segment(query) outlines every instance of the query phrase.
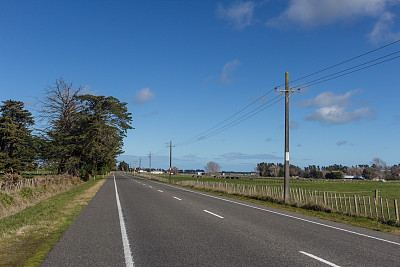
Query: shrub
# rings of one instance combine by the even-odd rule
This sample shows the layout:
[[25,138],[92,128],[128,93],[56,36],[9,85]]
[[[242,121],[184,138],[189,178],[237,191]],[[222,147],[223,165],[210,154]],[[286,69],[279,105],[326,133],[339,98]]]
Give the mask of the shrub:
[[32,188],[28,187],[23,187],[20,192],[20,196],[24,198],[31,199],[33,195],[33,193]]
[[7,205],[11,205],[14,201],[13,197],[5,193],[0,193],[0,202]]
[[343,179],[344,177],[343,173],[340,171],[332,171],[328,173],[326,173],[325,178],[328,179]]

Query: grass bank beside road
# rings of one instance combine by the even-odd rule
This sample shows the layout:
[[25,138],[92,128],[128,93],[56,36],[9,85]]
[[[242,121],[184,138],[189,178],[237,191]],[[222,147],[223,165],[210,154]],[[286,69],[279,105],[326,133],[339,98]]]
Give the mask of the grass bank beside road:
[[80,212],[88,203],[106,180],[97,175],[96,180],[92,180],[75,187],[68,191],[51,197],[10,216],[0,219],[0,266],[39,266],[46,255],[68,227],[74,220]]

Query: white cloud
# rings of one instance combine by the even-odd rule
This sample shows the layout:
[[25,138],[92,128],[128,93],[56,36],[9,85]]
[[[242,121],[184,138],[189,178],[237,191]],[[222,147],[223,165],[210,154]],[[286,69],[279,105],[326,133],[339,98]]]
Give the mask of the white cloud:
[[224,66],[222,70],[220,81],[223,83],[230,83],[231,81],[229,77],[232,73],[241,63],[236,58],[235,60],[227,62]]
[[144,88],[136,92],[136,94],[134,98],[134,102],[137,104],[141,104],[152,101],[155,97],[155,93],[151,92],[152,91],[148,88]]
[[326,92],[322,93],[315,98],[308,101],[302,105],[306,107],[319,107],[318,109],[308,114],[306,118],[308,120],[316,121],[325,122],[333,124],[343,124],[348,123],[352,121],[359,120],[373,112],[369,107],[364,107],[356,109],[350,110],[349,107],[353,105],[351,105],[350,98],[355,91],[354,90],[348,92],[343,95],[336,95],[331,92]]
[[369,39],[374,43],[377,43],[381,41],[389,41],[398,40],[400,37],[400,32],[392,32],[392,27],[394,23],[394,17],[393,13],[385,12],[380,17],[378,21],[369,35]]
[[393,40],[399,37],[399,33],[393,33],[391,28],[393,27],[394,14],[388,11],[389,7],[399,4],[400,0],[291,0],[287,9],[277,17],[272,18],[267,21],[267,25],[278,27],[290,25],[299,25],[303,27],[316,27],[340,21],[348,21],[368,17],[377,20],[376,24],[369,35],[370,40],[374,42]]
[[218,4],[217,12],[219,17],[225,19],[235,28],[240,30],[252,24],[254,8],[255,7],[255,3],[251,1],[246,2],[238,1],[232,4],[229,8],[225,8],[220,4]]
[[325,106],[332,106],[336,105],[341,106],[348,106],[349,104],[349,99],[356,91],[357,90],[352,90],[348,92],[347,92],[343,95],[336,95],[332,92],[328,91],[320,94],[314,99],[311,99],[299,105],[306,107]]

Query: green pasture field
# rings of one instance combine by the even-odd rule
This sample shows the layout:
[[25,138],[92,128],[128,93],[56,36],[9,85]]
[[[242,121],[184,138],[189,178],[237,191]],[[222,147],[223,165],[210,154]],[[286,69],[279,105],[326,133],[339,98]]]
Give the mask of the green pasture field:
[[[396,199],[400,200],[400,181],[381,182],[362,180],[335,180],[317,179],[291,178],[289,184],[291,188],[298,188],[315,191],[323,191],[327,192],[345,194],[375,197],[375,190],[379,190],[379,196],[390,201]],[[179,175],[172,175],[172,180],[176,181],[193,180],[217,182],[223,182],[234,183],[269,186],[283,186],[284,183],[283,178],[262,178],[247,176],[235,176],[241,178],[238,179],[215,178],[211,176],[201,176],[199,177],[195,176],[177,174]],[[160,177],[168,178],[168,175],[156,175]]]

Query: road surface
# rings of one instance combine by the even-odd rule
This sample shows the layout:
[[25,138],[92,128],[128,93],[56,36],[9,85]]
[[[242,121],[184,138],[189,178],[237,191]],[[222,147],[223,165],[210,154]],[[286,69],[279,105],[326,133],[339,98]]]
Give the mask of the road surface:
[[47,256],[42,266],[400,266],[400,237],[370,230],[323,220],[240,201],[172,186],[116,172],[102,187],[86,208],[82,212]]

